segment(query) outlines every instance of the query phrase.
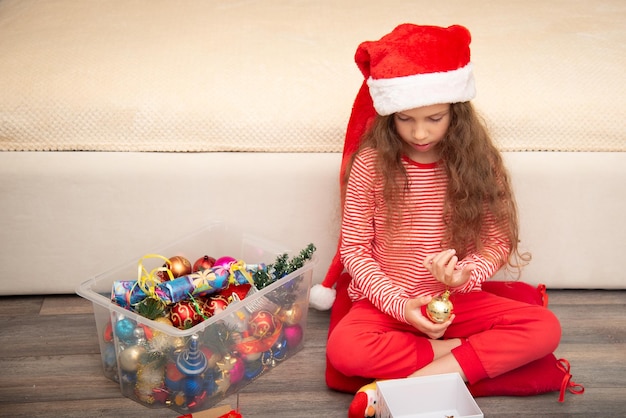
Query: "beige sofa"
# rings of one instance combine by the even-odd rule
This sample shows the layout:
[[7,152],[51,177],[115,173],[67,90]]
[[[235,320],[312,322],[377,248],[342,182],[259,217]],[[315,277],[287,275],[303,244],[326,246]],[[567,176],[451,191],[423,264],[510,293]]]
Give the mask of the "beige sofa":
[[322,278],[335,250],[339,219],[337,178],[343,135],[354,96],[362,80],[352,58],[359,41],[378,38],[402,22],[444,25],[459,23],[470,28],[478,94],[475,103],[488,122],[509,164],[520,208],[523,248],[534,254],[521,279],[555,288],[625,288],[626,277],[620,261],[626,252],[626,165],[625,78],[626,4],[620,0],[495,2],[392,0],[388,2],[292,0],[258,2],[153,0],[80,2],[69,0],[3,0],[0,4],[0,216],[1,263],[0,294],[69,293],[88,278],[160,246],[213,220],[235,223],[250,232],[281,243],[295,252],[312,241],[318,247],[315,280]]

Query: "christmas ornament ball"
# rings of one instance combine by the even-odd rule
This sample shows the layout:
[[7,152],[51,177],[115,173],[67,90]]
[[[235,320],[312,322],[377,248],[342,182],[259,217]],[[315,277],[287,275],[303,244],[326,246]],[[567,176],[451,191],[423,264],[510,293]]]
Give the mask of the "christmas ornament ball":
[[277,316],[283,323],[288,324],[295,324],[300,322],[303,316],[303,308],[297,303],[287,308],[281,308],[278,312]]
[[110,343],[105,345],[103,354],[102,355],[104,367],[106,370],[113,369],[117,365],[117,361],[114,344]]
[[230,376],[230,382],[232,386],[236,384],[243,379],[245,371],[245,365],[242,359],[238,357],[233,357],[235,358],[235,362],[233,366],[229,372]]
[[262,360],[261,362],[261,357],[263,353],[258,353],[258,358],[253,361],[246,361],[245,365],[245,369],[244,376],[247,380],[252,380],[262,374],[265,369]]
[[252,285],[248,283],[244,284],[231,284],[225,289],[216,294],[224,297],[231,303],[237,300],[243,300],[247,296],[251,289]]
[[229,304],[228,299],[224,296],[219,294],[208,297],[201,302],[200,307],[204,314],[208,317],[219,314],[227,308]]
[[276,319],[273,314],[268,311],[260,310],[251,315],[249,319],[248,328],[251,335],[257,338],[262,338],[271,335],[275,332],[278,325]]
[[281,361],[285,359],[287,355],[287,342],[285,338],[280,338],[272,348],[271,352],[272,351],[274,359],[278,360],[276,361]]
[[302,341],[303,337],[303,328],[299,324],[291,325],[284,328],[284,336],[287,343],[287,348],[292,349],[300,345]]
[[175,278],[190,274],[192,271],[192,266],[189,260],[182,256],[174,256],[169,259],[169,263],[168,261],[167,266],[170,270]]
[[[173,326],[173,325],[170,319],[166,317],[158,317],[153,320],[153,321],[158,323],[166,325]],[[155,329],[152,331],[153,335],[157,335],[160,333],[162,333],[162,331]]]
[[113,329],[111,321],[108,321],[105,327],[105,329],[103,333],[103,338],[105,342],[112,342],[113,340]]
[[135,337],[134,338],[135,323],[131,320],[127,318],[120,318],[115,324],[115,334],[120,341],[127,344],[133,342]]
[[426,307],[426,313],[428,317],[432,322],[437,323],[443,323],[447,321],[452,314],[453,310],[453,306],[452,302],[448,299],[450,294],[449,291],[445,291],[441,296],[433,298]]
[[164,366],[157,362],[152,362],[147,364],[139,366],[137,373],[137,380],[135,386],[135,395],[142,401],[151,404],[155,402],[155,396],[154,398],[155,389],[159,389],[163,386],[164,378]]
[[217,266],[221,267],[225,269],[229,269],[232,263],[236,262],[237,261],[234,257],[228,256],[223,256],[221,257],[220,257],[216,260],[214,265]]
[[204,380],[202,376],[196,375],[198,376],[191,376],[185,377],[182,383],[182,389],[186,397],[189,398],[193,397],[201,393],[203,389],[204,385]]
[[193,304],[190,300],[184,300],[174,304],[170,310],[170,320],[175,327],[184,330],[190,328],[199,323],[204,319],[196,310]]
[[144,347],[139,345],[132,345],[121,351],[118,356],[118,362],[120,366],[124,371],[135,373],[138,369],[141,357],[146,351]]
[[179,392],[175,394],[174,395],[174,399],[173,401],[176,406],[182,406],[187,402],[184,392]]
[[207,255],[204,255],[204,256],[195,261],[192,268],[192,272],[198,272],[203,271],[207,269],[209,269],[215,265],[216,259]]
[[137,379],[139,385],[139,383],[153,387],[159,387],[163,384],[164,380],[164,365],[157,361],[145,364],[139,366],[137,374]]
[[184,376],[177,367],[175,362],[169,362],[165,368],[165,383],[167,387],[170,391],[177,391],[181,390],[182,386],[182,382],[184,378]]

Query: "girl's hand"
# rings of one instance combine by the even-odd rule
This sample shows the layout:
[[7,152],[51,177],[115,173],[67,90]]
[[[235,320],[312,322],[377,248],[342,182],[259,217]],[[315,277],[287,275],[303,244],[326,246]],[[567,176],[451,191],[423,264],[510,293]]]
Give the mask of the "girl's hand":
[[418,330],[432,339],[438,339],[442,337],[448,327],[452,322],[454,318],[453,314],[449,320],[441,324],[435,324],[422,314],[422,310],[421,307],[428,304],[433,297],[429,296],[417,297],[419,298],[409,299],[405,308],[405,319]]
[[457,287],[463,285],[469,280],[471,272],[476,268],[476,264],[469,264],[465,266],[460,270],[456,269],[458,258],[454,249],[449,249],[436,254],[430,255],[425,258],[423,262],[424,267],[434,276],[436,280],[450,287]]

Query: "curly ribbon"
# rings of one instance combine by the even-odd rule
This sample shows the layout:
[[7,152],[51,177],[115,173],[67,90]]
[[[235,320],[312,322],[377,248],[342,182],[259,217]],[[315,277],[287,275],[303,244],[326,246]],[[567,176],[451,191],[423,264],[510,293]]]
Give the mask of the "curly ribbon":
[[230,272],[229,280],[231,284],[244,284],[248,283],[252,285],[254,284],[253,280],[252,275],[248,270],[246,264],[241,260],[232,263],[229,268]]
[[580,394],[584,393],[584,387],[580,384],[571,381],[572,377],[570,370],[570,363],[565,359],[557,359],[557,367],[566,374],[565,375],[562,381],[560,391],[559,402],[564,402],[565,392],[567,390],[574,394]]
[[[167,266],[170,262],[169,258],[156,254],[146,254],[138,262],[138,277],[137,281],[133,287],[138,287],[146,296],[163,302],[161,298],[157,295],[156,290],[157,285],[161,282],[157,275],[158,272],[166,272],[171,281],[174,278],[172,272]],[[163,260],[166,264],[164,266],[155,268],[149,272],[144,265],[144,260],[149,259],[150,258],[155,258]],[[128,298],[127,302],[128,306],[134,306]],[[129,297],[133,290],[132,287],[130,292],[128,292]],[[142,301],[135,303],[135,305],[141,302]]]
[[205,312],[201,309],[198,302],[194,297],[190,295],[189,299],[193,307],[197,314],[203,318],[203,320],[205,320],[209,319],[209,315],[208,317]]

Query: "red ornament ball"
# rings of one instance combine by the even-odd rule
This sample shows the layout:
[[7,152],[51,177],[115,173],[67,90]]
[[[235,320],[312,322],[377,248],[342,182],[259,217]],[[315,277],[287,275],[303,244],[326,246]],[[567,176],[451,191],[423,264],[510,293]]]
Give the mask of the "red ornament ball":
[[198,272],[203,271],[209,269],[215,265],[216,259],[207,255],[205,255],[194,262],[192,272]]
[[248,327],[249,333],[253,336],[257,338],[262,338],[270,336],[275,332],[278,326],[277,320],[272,313],[262,310],[256,312],[249,317]]
[[165,383],[167,387],[170,391],[177,391],[181,389],[182,383],[184,376],[176,366],[175,362],[169,362],[165,368]]
[[239,300],[243,300],[249,293],[251,288],[251,284],[247,283],[246,284],[234,285],[236,284],[231,284],[225,289],[218,293],[223,296],[230,302],[234,302],[233,295],[237,296]]
[[173,305],[170,310],[170,319],[173,325],[178,328],[184,330],[190,328],[199,323],[202,322],[203,318],[196,310],[192,301],[184,300]]
[[201,307],[202,311],[204,312],[206,316],[211,316],[216,315],[225,310],[229,303],[228,299],[222,295],[217,295],[211,296],[207,298],[202,302]]
[[113,335],[112,324],[110,319],[105,327],[105,329],[103,335],[104,341],[108,342],[112,342],[113,340]]

